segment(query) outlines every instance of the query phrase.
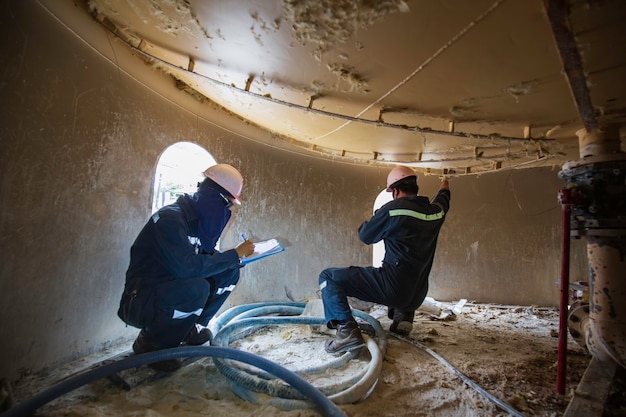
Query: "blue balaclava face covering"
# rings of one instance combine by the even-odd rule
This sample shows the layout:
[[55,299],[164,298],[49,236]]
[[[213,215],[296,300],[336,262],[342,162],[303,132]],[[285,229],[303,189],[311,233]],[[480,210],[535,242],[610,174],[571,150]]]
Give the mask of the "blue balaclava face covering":
[[212,252],[223,230],[231,217],[231,211],[226,207],[224,199],[220,194],[225,195],[231,195],[219,185],[208,178],[198,185],[198,191],[192,195],[188,195],[188,200],[190,205],[199,219],[198,234],[203,249],[207,252]]

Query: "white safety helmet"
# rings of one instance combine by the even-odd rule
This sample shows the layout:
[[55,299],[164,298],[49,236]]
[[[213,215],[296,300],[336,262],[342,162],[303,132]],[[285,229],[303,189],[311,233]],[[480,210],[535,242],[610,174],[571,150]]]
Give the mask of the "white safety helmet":
[[205,177],[209,178],[222,187],[234,198],[234,204],[242,204],[239,200],[239,196],[242,190],[243,182],[243,177],[237,169],[228,164],[223,164],[219,163],[208,168],[203,172]]
[[405,179],[409,177],[414,177],[417,181],[417,176],[415,172],[411,168],[404,166],[399,166],[392,169],[387,178],[387,185],[386,192],[392,192],[392,186],[400,181]]

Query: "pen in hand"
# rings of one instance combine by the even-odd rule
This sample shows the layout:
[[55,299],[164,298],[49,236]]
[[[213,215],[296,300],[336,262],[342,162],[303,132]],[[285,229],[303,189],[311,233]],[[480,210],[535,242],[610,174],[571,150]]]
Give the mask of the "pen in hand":
[[255,246],[252,242],[247,240],[244,233],[241,233],[240,236],[242,240],[242,243],[241,243],[235,248],[240,258],[251,255],[254,251]]

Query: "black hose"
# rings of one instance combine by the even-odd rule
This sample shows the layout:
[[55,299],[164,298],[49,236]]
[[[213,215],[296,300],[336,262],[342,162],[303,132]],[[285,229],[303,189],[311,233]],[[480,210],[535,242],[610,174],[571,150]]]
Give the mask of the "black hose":
[[302,393],[317,406],[324,416],[335,417],[347,417],[345,413],[319,390],[298,375],[281,366],[262,357],[246,352],[226,347],[204,346],[195,347],[185,346],[131,356],[78,374],[48,388],[1,414],[0,417],[29,417],[41,406],[75,389],[99,379],[127,369],[133,368],[152,363],[166,360],[199,356],[216,357],[230,359],[250,364],[271,373],[291,385]]

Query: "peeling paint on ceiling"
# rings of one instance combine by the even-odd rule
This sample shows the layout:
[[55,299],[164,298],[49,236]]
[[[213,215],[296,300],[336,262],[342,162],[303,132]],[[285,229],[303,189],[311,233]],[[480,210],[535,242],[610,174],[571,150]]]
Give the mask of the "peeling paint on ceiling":
[[[379,1],[323,0],[315,3],[290,0],[260,0],[245,2],[226,0],[88,0],[95,25],[101,24],[157,68],[174,77],[183,91],[265,129],[299,152],[369,164],[405,164],[430,172],[476,174],[503,169],[562,164],[577,155],[578,144],[575,132],[584,127],[561,59],[546,7],[553,0],[391,0]],[[599,124],[623,123],[626,116],[626,57],[622,46],[626,43],[626,1],[567,1],[567,22],[578,47],[594,114]]]

